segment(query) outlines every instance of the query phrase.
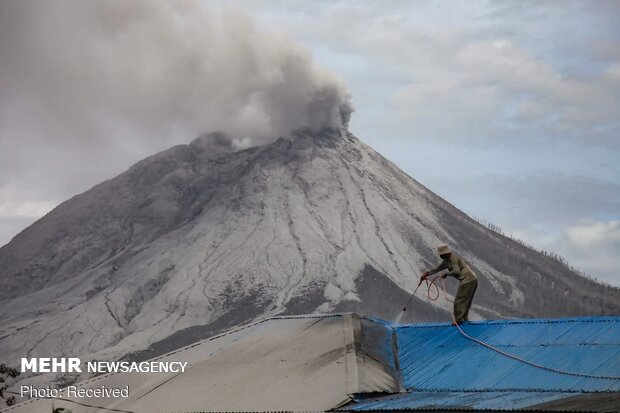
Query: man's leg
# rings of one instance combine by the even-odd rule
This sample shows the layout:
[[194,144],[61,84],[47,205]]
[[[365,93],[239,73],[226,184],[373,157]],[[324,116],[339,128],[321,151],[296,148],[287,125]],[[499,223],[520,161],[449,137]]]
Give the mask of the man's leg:
[[455,296],[454,303],[454,318],[457,323],[462,323],[465,319],[467,307],[468,298],[468,291],[467,284],[460,283]]
[[464,319],[465,321],[469,321],[469,311],[472,305],[474,296],[477,289],[477,280],[475,280],[469,283],[468,284],[468,297]]

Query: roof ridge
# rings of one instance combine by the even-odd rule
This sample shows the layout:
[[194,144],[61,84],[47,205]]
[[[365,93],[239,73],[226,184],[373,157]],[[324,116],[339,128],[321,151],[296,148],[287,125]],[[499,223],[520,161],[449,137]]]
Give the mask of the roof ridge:
[[[478,325],[496,325],[519,324],[552,324],[575,323],[601,323],[605,322],[616,323],[620,323],[620,317],[616,316],[607,316],[603,317],[584,317],[562,318],[520,319],[492,320],[484,320],[467,322],[465,325],[475,326]],[[450,322],[430,322],[427,323],[392,324],[396,328],[423,328],[446,327],[453,327]],[[370,319],[374,322],[379,320]]]
[[425,392],[434,393],[482,393],[505,392],[543,393],[572,393],[579,394],[584,393],[588,394],[595,393],[607,393],[620,394],[620,391],[616,390],[604,390],[564,389],[557,388],[553,389],[543,389],[537,388],[533,389],[521,388],[511,388],[489,389],[450,389],[428,388],[408,388],[406,393],[421,393]]

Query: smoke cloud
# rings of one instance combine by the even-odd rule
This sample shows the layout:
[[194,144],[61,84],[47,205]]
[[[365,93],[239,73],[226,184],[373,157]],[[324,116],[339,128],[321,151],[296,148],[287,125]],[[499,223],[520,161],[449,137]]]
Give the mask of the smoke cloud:
[[2,96],[0,115],[14,125],[16,112],[25,121],[38,126],[35,131],[47,134],[49,139],[94,140],[113,135],[133,135],[135,139],[154,139],[158,136],[178,136],[186,133],[184,140],[211,130],[222,130],[238,137],[250,137],[260,143],[299,127],[337,127],[347,123],[352,110],[344,83],[315,64],[309,54],[282,34],[259,27],[243,12],[232,10],[208,10],[200,3],[188,1],[77,1],[59,0],[51,2],[21,1],[4,1],[0,5],[0,89]]
[[[346,88],[340,79],[317,65],[304,49],[270,27],[263,27],[240,10],[209,7],[196,1],[140,0],[57,0],[52,1],[10,0],[0,2],[0,245],[63,200],[121,172],[140,159],[176,144],[189,142],[195,137],[211,131],[224,131],[235,148],[266,143],[299,127],[338,127],[347,123],[352,110]],[[224,150],[226,145],[219,141],[206,146],[204,150]]]

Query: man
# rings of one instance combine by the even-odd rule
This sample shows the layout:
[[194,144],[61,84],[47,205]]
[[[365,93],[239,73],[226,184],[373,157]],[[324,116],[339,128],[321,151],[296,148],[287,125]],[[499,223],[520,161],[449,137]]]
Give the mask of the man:
[[454,320],[459,324],[468,321],[469,310],[472,304],[473,298],[477,288],[477,279],[475,274],[463,259],[459,256],[451,252],[448,246],[444,245],[438,247],[438,255],[442,258],[442,262],[434,268],[424,273],[421,277],[421,281],[426,280],[428,276],[446,269],[449,271],[441,276],[444,280],[447,276],[452,276],[458,279],[460,283],[454,301]]

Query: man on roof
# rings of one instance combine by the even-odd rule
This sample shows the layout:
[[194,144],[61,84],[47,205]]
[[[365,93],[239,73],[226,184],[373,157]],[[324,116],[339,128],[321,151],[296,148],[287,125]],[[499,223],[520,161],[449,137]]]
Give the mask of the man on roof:
[[450,251],[447,245],[438,246],[438,253],[442,261],[435,267],[423,273],[421,277],[421,281],[425,280],[431,275],[444,270],[449,271],[441,276],[444,280],[447,276],[452,276],[459,280],[459,286],[455,297],[453,310],[454,314],[454,320],[459,324],[469,321],[468,316],[477,287],[477,278],[475,274],[463,259],[458,255]]

